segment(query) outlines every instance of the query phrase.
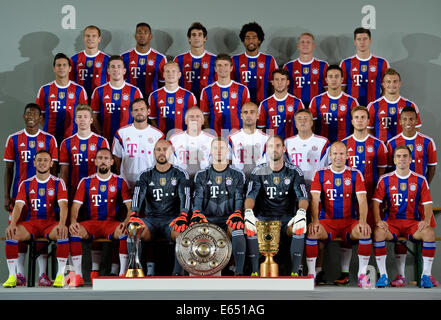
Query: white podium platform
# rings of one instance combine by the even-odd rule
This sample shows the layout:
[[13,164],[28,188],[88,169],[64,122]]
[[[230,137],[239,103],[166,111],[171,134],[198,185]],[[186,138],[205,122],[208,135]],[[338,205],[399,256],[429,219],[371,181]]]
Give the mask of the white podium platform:
[[196,291],[287,291],[303,291],[314,290],[314,279],[305,277],[294,278],[290,277],[264,278],[256,277],[193,277],[155,277],[133,278],[105,277],[100,277],[93,280],[93,290],[100,291],[183,291],[189,292]]

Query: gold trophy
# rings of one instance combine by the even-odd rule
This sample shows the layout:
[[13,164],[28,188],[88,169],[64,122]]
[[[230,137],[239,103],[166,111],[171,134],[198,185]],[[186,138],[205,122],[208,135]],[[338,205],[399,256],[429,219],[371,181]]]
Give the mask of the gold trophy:
[[132,217],[129,221],[127,228],[128,237],[132,245],[130,246],[129,253],[129,258],[128,269],[125,275],[125,277],[129,278],[144,277],[144,273],[139,260],[139,255],[138,257],[140,238],[142,233],[145,228],[143,221],[136,217]]
[[280,221],[262,221],[258,220],[256,224],[259,249],[260,253],[265,256],[265,260],[260,266],[260,277],[278,277],[279,271],[278,264],[274,261],[273,257],[278,253],[279,247],[281,225]]

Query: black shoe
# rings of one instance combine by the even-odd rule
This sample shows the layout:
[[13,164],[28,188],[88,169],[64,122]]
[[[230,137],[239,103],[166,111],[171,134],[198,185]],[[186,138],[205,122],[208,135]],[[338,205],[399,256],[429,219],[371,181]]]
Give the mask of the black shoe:
[[327,284],[326,276],[324,271],[319,271],[321,272],[318,272],[315,278],[315,284],[316,286],[325,285]]
[[339,278],[335,280],[334,279],[334,284],[338,286],[345,286],[349,285],[349,273],[347,272],[342,272]]

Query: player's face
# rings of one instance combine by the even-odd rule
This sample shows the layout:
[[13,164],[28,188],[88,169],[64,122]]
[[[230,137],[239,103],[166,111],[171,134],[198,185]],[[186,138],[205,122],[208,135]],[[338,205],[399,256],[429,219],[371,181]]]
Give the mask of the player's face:
[[352,116],[352,125],[353,125],[355,130],[357,130],[361,131],[367,128],[369,121],[368,115],[365,111],[359,110],[357,111],[355,111]]
[[41,153],[37,155],[36,156],[34,160],[34,165],[36,169],[37,172],[41,174],[44,174],[50,171],[51,166],[52,168],[53,163],[51,157],[48,153]]
[[333,70],[335,69],[327,71],[326,80],[328,84],[328,88],[335,90],[342,86],[343,81],[343,78],[341,74],[340,70]]
[[211,149],[211,153],[213,160],[214,163],[226,163],[227,161],[228,154],[229,150],[228,149],[228,145],[223,141],[214,141],[212,144]]
[[153,37],[150,30],[147,26],[139,26],[136,30],[135,34],[135,38],[137,45],[142,46],[140,47],[149,45],[152,38]]
[[98,30],[97,30],[94,28],[89,28],[84,31],[83,37],[84,45],[86,49],[98,49],[98,46],[101,41],[101,37],[99,35]]
[[75,118],[75,122],[77,125],[79,130],[86,130],[91,128],[91,125],[93,121],[93,118],[89,111],[86,110],[82,110],[77,112]]
[[398,169],[402,170],[409,169],[412,161],[412,158],[408,151],[404,149],[400,149],[396,151],[394,157],[394,163]]
[[161,164],[166,164],[170,158],[172,154],[172,149],[170,143],[164,140],[160,140],[155,146],[154,151],[154,155],[157,163],[163,165]]
[[53,70],[55,74],[58,78],[68,78],[71,68],[69,65],[69,61],[63,58],[60,58],[55,61],[55,66],[54,64]]
[[257,122],[258,116],[258,109],[256,105],[252,104],[246,104],[242,107],[241,112],[241,118],[243,122],[243,126],[251,127],[255,127]]
[[357,34],[354,40],[355,48],[356,46],[357,51],[362,52],[367,52],[370,50],[371,40],[368,34],[366,33],[360,33],[362,34]]
[[280,93],[282,93],[287,92],[289,84],[289,81],[287,76],[279,73],[275,73],[273,77],[273,81],[272,82],[275,92]]
[[280,139],[276,138],[271,138],[267,141],[266,146],[267,153],[268,155],[270,160],[276,162],[274,161],[278,161],[282,159],[286,150],[284,144]]
[[119,81],[124,79],[124,76],[126,72],[126,70],[122,61],[118,60],[114,60],[110,62],[108,66],[108,73],[111,80],[115,81]]
[[400,116],[400,124],[402,128],[404,133],[414,133],[417,123],[417,118],[414,112],[402,112]]
[[147,106],[144,101],[141,101],[134,103],[132,106],[131,114],[134,120],[134,122],[141,123],[147,121],[148,116],[149,114],[149,110],[147,107]]
[[113,158],[112,154],[108,151],[106,150],[102,150],[97,153],[95,159],[95,164],[98,169],[98,172],[102,174],[106,174],[110,171],[114,161]]
[[215,64],[215,70],[218,76],[218,78],[225,79],[226,79],[230,78],[233,67],[230,61],[224,60],[217,60]]
[[346,165],[346,161],[348,157],[347,152],[347,150],[344,144],[337,144],[333,145],[330,151],[330,159],[333,167],[337,169],[341,169],[342,168]]
[[203,48],[207,39],[204,35],[203,30],[193,29],[190,33],[189,44],[190,42],[190,47],[193,48],[197,49],[198,48]]
[[258,36],[256,32],[252,31],[247,31],[249,32],[246,32],[243,43],[244,43],[244,47],[245,47],[247,51],[252,52],[258,51],[260,47],[261,42],[258,38]]
[[395,94],[399,94],[399,90],[402,84],[398,75],[385,75],[382,84],[386,93],[389,94],[393,95]]
[[190,131],[196,131],[201,130],[204,123],[204,117],[202,112],[198,109],[193,109],[188,111],[187,112],[185,118],[185,123]]
[[36,108],[28,108],[24,114],[23,117],[25,124],[25,126],[29,128],[38,127],[40,122],[41,114]]
[[312,54],[315,48],[315,44],[313,38],[307,35],[303,35],[299,40],[297,44],[297,48],[300,54],[306,55],[308,54]]
[[312,133],[313,120],[311,115],[307,113],[303,112],[302,112],[298,114],[297,114],[294,119],[296,128],[299,132],[305,132],[307,131]]
[[166,64],[164,67],[164,77],[166,84],[178,84],[179,80],[181,77],[181,72],[179,66],[176,64]]

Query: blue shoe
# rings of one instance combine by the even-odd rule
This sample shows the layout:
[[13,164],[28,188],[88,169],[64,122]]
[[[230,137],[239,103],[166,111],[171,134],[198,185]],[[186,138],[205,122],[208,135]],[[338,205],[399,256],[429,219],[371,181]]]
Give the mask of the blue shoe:
[[426,275],[422,275],[420,283],[420,287],[425,288],[432,288],[433,286],[433,284],[430,278],[430,276]]
[[390,281],[387,276],[386,274],[382,274],[378,281],[376,283],[376,287],[381,288],[387,287],[390,286]]

